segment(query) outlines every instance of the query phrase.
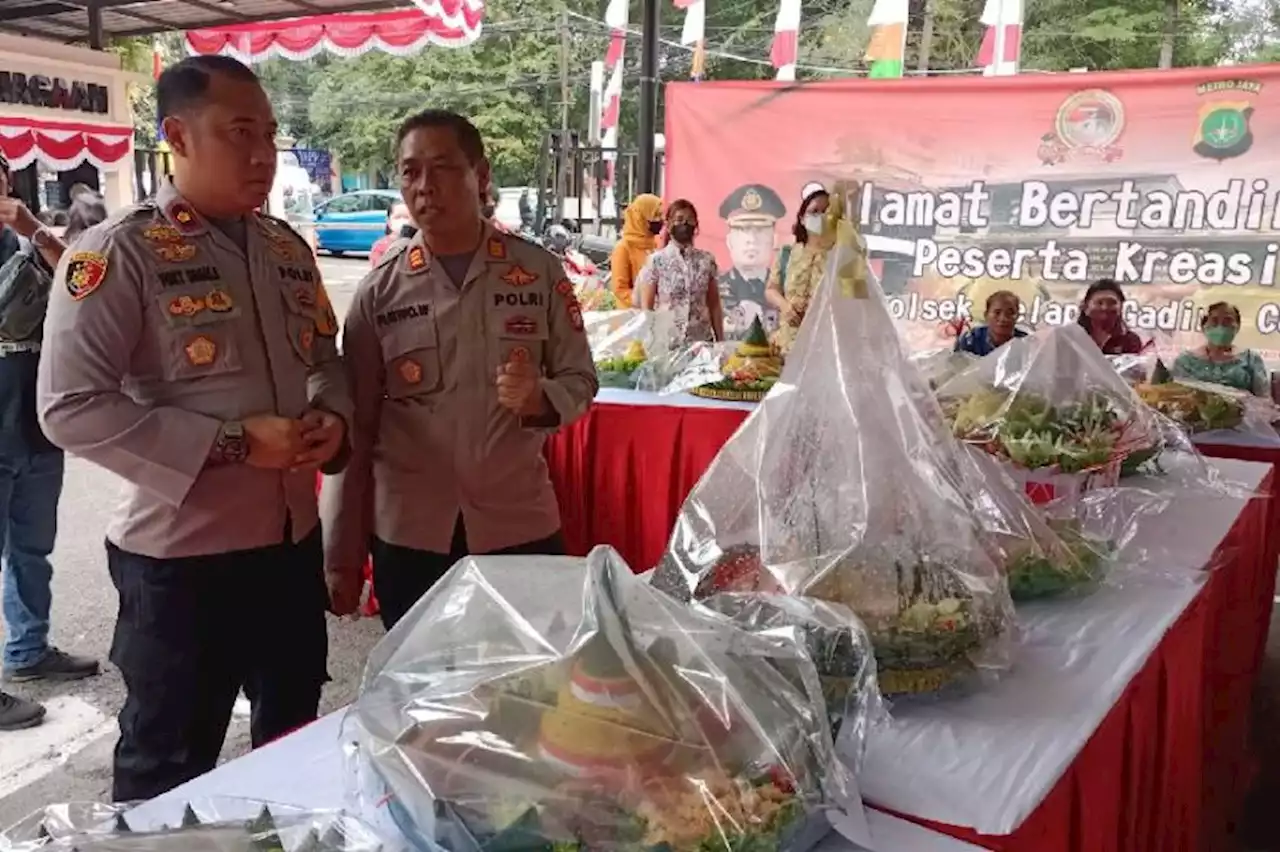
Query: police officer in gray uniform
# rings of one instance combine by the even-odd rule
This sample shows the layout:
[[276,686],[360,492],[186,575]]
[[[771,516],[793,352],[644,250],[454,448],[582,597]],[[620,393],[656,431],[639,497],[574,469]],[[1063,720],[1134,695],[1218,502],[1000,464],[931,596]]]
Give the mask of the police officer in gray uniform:
[[166,70],[157,85],[159,115],[175,161],[174,178],[161,187],[155,201],[130,209],[87,231],[63,257],[55,278],[39,375],[42,425],[53,442],[114,472],[126,481],[125,496],[108,529],[108,566],[120,600],[111,657],[128,687],[115,754],[113,796],[118,801],[149,799],[215,767],[237,695],[242,688],[253,705],[251,732],[257,746],[315,719],[327,667],[326,595],[315,489],[317,466],[336,472],[344,461],[350,401],[335,344],[336,322],[310,249],[285,223],[255,213],[266,201],[276,170],[275,125],[271,105],[252,71],[232,59],[191,57]]
[[396,141],[402,193],[420,231],[412,240],[393,248],[360,285],[345,323],[343,346],[356,409],[351,464],[339,478],[326,481],[323,497],[327,570],[334,612],[348,612],[358,605],[362,568],[372,546],[375,588],[384,622],[390,628],[456,561],[469,554],[553,554],[563,552],[558,506],[542,451],[546,436],[584,414],[599,387],[579,305],[559,259],[532,243],[499,231],[482,214],[480,188],[488,184],[489,168],[480,134],[467,119],[449,112],[427,111],[404,121]]

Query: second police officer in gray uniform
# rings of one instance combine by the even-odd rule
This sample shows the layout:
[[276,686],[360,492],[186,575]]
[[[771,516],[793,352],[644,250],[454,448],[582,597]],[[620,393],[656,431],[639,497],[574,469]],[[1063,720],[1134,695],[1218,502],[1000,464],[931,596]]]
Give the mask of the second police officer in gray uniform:
[[375,587],[384,622],[391,627],[455,562],[470,553],[563,553],[558,506],[542,453],[545,436],[583,415],[599,387],[578,304],[559,259],[537,246],[497,230],[482,217],[481,191],[489,185],[489,168],[479,132],[465,117],[429,110],[404,121],[396,145],[402,193],[421,232],[391,251],[360,285],[344,325],[343,344],[356,409],[351,464],[338,479],[327,481],[323,498],[326,540],[326,564],[335,613],[353,610],[358,603],[362,567],[372,546]]
[[336,323],[310,249],[286,224],[254,212],[267,198],[276,170],[275,122],[269,101],[251,70],[225,57],[194,57],[167,69],[158,82],[158,112],[175,161],[174,179],[161,186],[155,201],[123,212],[85,233],[61,260],[51,299],[38,385],[42,422],[52,442],[124,477],[127,490],[108,530],[108,566],[120,600],[111,656],[127,686],[114,762],[114,801],[149,799],[215,767],[239,690],[252,701],[251,740],[258,746],[314,719],[327,668],[326,599],[315,487],[317,465],[336,470],[343,460],[350,403],[335,345]]

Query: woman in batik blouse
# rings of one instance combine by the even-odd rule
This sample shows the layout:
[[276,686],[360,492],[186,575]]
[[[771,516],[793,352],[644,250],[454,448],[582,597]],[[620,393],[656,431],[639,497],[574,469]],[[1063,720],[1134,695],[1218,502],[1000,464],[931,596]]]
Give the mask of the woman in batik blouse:
[[718,271],[714,257],[710,252],[694,247],[694,240],[698,231],[697,211],[691,202],[681,199],[672,202],[665,213],[669,242],[650,256],[638,278],[637,285],[643,309],[667,312],[671,320],[670,345],[674,350],[698,343],[724,340],[724,318],[717,281]]

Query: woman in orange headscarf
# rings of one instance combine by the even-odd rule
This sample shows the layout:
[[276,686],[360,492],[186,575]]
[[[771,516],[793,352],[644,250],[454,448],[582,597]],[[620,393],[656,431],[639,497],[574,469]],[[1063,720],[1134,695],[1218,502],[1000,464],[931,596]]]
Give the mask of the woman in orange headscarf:
[[641,194],[633,199],[625,211],[622,235],[611,254],[611,286],[619,310],[632,308],[635,283],[648,258],[657,249],[657,236],[662,230],[662,201],[657,195]]

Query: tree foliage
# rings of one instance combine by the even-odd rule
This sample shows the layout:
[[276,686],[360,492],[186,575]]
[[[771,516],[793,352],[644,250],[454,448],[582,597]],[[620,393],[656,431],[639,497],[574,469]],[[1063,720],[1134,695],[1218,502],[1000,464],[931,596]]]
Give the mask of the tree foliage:
[[[317,57],[303,64],[276,60],[258,67],[285,134],[308,146],[332,149],[348,169],[391,171],[395,130],[407,115],[430,106],[454,109],[472,117],[486,137],[498,184],[521,185],[533,182],[543,141],[562,122],[561,50],[567,50],[568,126],[577,132],[587,129],[590,63],[603,59],[610,35],[602,19],[607,0],[489,0],[483,36],[472,46],[460,49],[430,47],[406,59],[375,52],[356,58]],[[1172,64],[1182,66],[1280,59],[1280,0],[1038,0],[1026,3],[1023,49],[1023,68],[1036,71],[1097,70],[1156,67],[1163,42],[1172,38]],[[768,60],[778,0],[716,0],[707,7],[707,79],[771,79],[775,73]],[[800,32],[800,79],[818,79],[861,74],[869,33],[866,21],[875,0],[805,0]],[[932,72],[972,70],[983,32],[980,18],[984,0],[911,0],[906,66],[915,69],[923,53]],[[632,0],[619,137],[624,148],[635,147],[638,122],[641,0]],[[692,50],[679,44],[683,16],[666,0],[660,0],[662,19],[659,75],[664,82],[688,79]],[[154,102],[146,90],[135,96],[140,144],[154,139]],[[150,39],[118,46],[131,68],[150,68]],[[164,42],[167,61],[181,54],[181,38]],[[927,41],[920,37],[927,17],[932,35]]]

